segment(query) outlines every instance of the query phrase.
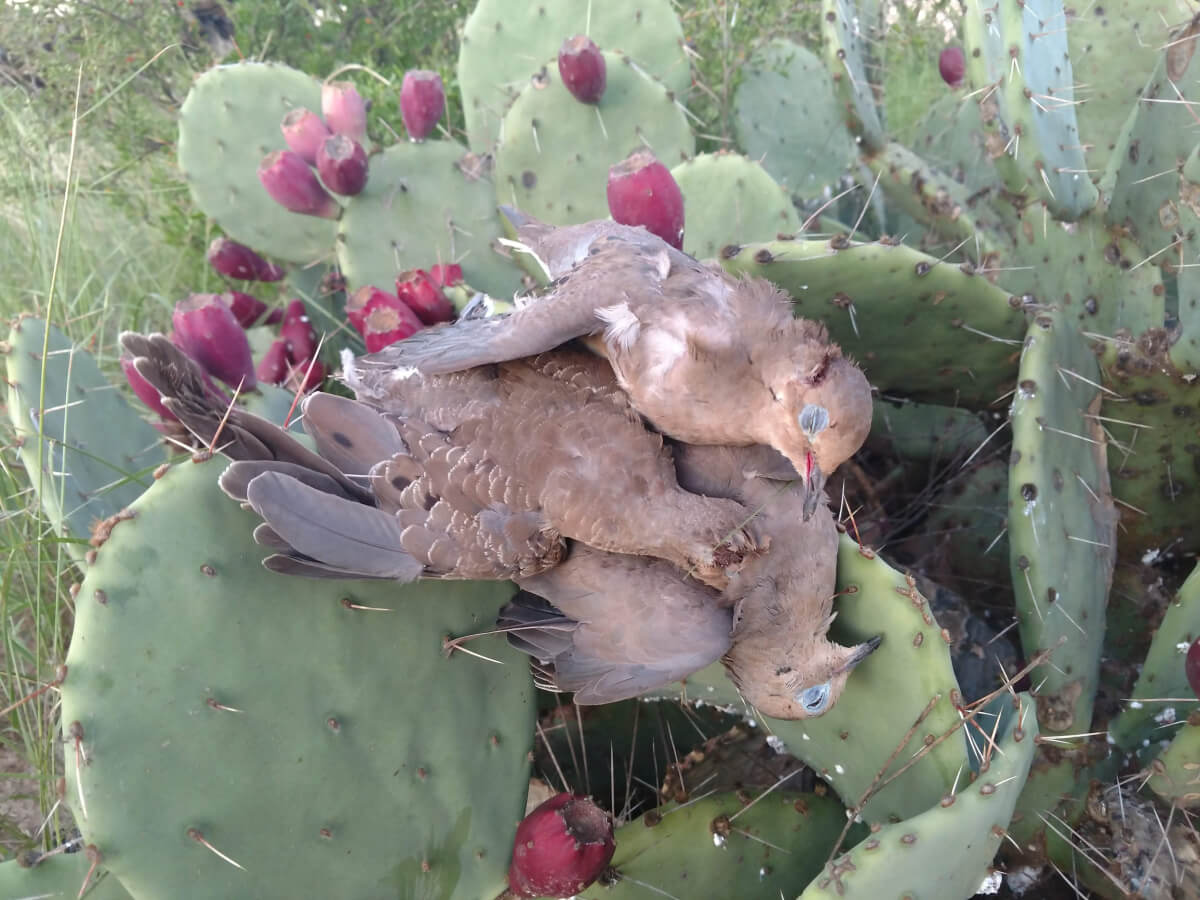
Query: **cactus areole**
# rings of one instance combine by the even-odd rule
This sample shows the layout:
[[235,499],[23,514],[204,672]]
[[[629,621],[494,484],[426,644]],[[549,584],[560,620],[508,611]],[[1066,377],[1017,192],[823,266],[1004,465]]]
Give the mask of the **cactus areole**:
[[595,881],[608,865],[615,850],[611,818],[587,797],[561,793],[541,804],[528,814],[518,827],[514,843],[513,857],[508,876],[510,889],[518,897],[560,897],[573,895]]

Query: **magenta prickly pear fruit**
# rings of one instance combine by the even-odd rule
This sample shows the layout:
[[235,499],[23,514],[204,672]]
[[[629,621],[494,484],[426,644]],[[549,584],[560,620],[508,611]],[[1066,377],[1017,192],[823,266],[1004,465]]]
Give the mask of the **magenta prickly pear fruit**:
[[207,252],[207,259],[218,274],[227,277],[242,280],[273,282],[281,280],[286,275],[282,268],[266,260],[250,248],[224,237],[218,237],[212,241]]
[[400,107],[403,121],[412,141],[422,141],[430,135],[445,109],[445,95],[442,81],[438,73],[428,70],[410,70],[404,75],[400,97]]
[[586,797],[560,793],[541,804],[526,816],[518,826],[508,878],[510,890],[519,897],[562,897],[574,895],[596,880],[609,864],[615,849],[611,817]]
[[1185,658],[1185,674],[1189,685],[1196,696],[1200,699],[1200,637],[1192,642],[1188,649]]
[[221,299],[229,306],[234,317],[243,328],[251,328],[260,321],[268,310],[267,306],[252,295],[237,291],[230,291],[220,295]]
[[289,365],[287,355],[287,343],[282,339],[277,339],[270,346],[256,368],[256,377],[263,382],[277,385],[283,383],[288,374]]
[[322,111],[325,122],[333,133],[344,135],[362,144],[366,136],[366,114],[367,110],[365,101],[350,82],[341,81],[323,84],[322,89]]
[[135,369],[132,356],[124,355],[119,360],[120,366],[130,386],[138,398],[149,408],[165,420],[177,420],[176,416],[167,409],[163,403],[160,393]]
[[452,320],[454,316],[454,306],[441,290],[441,284],[423,269],[403,273],[397,278],[396,287],[397,296],[414,312],[423,324],[427,326]]
[[317,338],[303,302],[297,299],[290,302],[285,310],[279,334],[281,339],[286,343],[289,359],[294,365],[305,366],[314,357],[317,347]]
[[172,318],[174,330],[173,341],[210,374],[233,387],[240,385],[243,390],[253,389],[257,383],[251,351],[246,335],[227,302],[216,294],[192,294],[187,299],[177,303]]
[[276,151],[265,157],[258,169],[259,180],[272,199],[292,212],[333,219],[340,215],[340,207],[331,195],[325,190],[309,166],[300,155],[292,151]]
[[346,196],[357,195],[362,191],[367,181],[368,167],[367,156],[361,145],[353,139],[343,135],[335,135],[326,139],[318,150],[317,161],[317,170],[323,183],[336,193]]
[[647,150],[639,150],[630,155],[626,160],[610,168],[607,186],[607,199],[610,212],[616,222],[632,226],[641,226],[678,249],[682,249],[684,222],[684,206],[682,194],[670,171]]
[[563,43],[558,55],[558,69],[564,84],[572,95],[581,102],[592,104],[598,103],[606,87],[606,64],[603,54],[594,42],[584,35],[576,35]]
[[965,57],[962,48],[955,46],[944,49],[940,54],[938,64],[940,75],[949,86],[956,88],[962,83],[965,71]]
[[318,114],[306,108],[296,108],[287,113],[281,123],[281,130],[288,147],[303,158],[309,165],[315,165],[318,151],[324,140],[332,133]]
[[366,286],[355,291],[347,301],[346,307],[347,317],[363,337],[368,352],[375,352],[420,330],[424,327],[414,311],[397,296],[371,286]]

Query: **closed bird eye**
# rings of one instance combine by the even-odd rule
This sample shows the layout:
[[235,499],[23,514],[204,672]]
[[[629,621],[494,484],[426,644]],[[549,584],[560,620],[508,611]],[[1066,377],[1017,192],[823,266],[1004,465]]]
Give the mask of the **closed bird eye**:
[[802,706],[807,714],[814,716],[822,714],[828,707],[830,698],[831,682],[826,682],[822,684],[806,688],[798,693],[796,697],[797,702]]
[[830,423],[830,415],[826,408],[818,404],[806,404],[799,414],[798,421],[802,430],[811,438],[828,427]]

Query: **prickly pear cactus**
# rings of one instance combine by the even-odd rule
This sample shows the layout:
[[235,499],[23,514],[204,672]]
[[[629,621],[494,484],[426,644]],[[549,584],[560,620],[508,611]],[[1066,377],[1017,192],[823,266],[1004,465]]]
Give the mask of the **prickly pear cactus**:
[[805,887],[821,869],[846,821],[841,806],[830,797],[780,790],[750,800],[735,793],[721,793],[679,805],[669,804],[644,814],[616,831],[617,849],[604,885],[596,884],[579,895],[582,900],[636,898],[655,893],[678,897],[696,895],[697,890],[710,897],[794,895]]
[[606,51],[607,87],[598,104],[581,103],[565,88],[553,59],[531,74],[505,114],[495,153],[495,186],[498,203],[512,205],[552,224],[570,224],[608,217],[605,189],[610,168],[634,151],[648,145],[663,164],[671,166],[693,155],[694,139],[683,109],[673,92],[623,54]]
[[321,112],[321,84],[312,77],[277,63],[243,63],[212,68],[196,81],[180,110],[178,161],[199,209],[219,223],[227,235],[264,253],[296,263],[310,263],[328,254],[334,239],[334,224],[327,219],[293,213],[272,202],[257,177],[258,165],[269,152],[287,149],[279,123],[292,108],[302,107]]
[[445,141],[395,144],[371,159],[369,180],[364,191],[349,201],[338,227],[337,257],[350,290],[370,284],[390,291],[399,273],[440,263],[461,263],[465,280],[481,290],[503,297],[511,294],[520,286],[519,272],[493,249],[502,229],[495,211],[495,191],[479,160],[456,143]]
[[700,154],[674,167],[671,172],[684,198],[686,221],[683,250],[700,259],[715,259],[723,247],[731,243],[773,239],[779,234],[793,235],[800,230],[801,221],[788,195],[759,164],[739,154],[722,152],[713,154]]
[[106,379],[91,354],[73,344],[61,331],[40,319],[29,317],[16,321],[3,347],[8,385],[6,405],[18,439],[21,459],[36,489],[44,512],[74,558],[82,560],[87,550],[87,541],[97,523],[121,512],[149,486],[153,469],[165,459],[159,435]]
[[392,897],[414,892],[427,897],[495,896],[503,885],[512,838],[525,798],[534,705],[528,668],[496,637],[472,647],[496,662],[441,650],[445,635],[484,629],[511,589],[504,584],[451,583],[402,588],[347,582],[299,582],[265,571],[252,538],[253,518],[222,494],[215,483],[224,462],[177,464],[131,507],[132,518],[115,526],[80,591],[63,701],[67,790],[79,828],[134,896],[303,896]]
[[117,878],[92,859],[99,859],[95,847],[89,847],[86,851],[77,847],[73,852],[41,857],[27,863],[23,860],[11,860],[0,864],[0,896],[22,900],[68,900],[81,897],[90,900],[133,900]]
[[602,49],[622,50],[632,64],[662,82],[667,90],[681,97],[690,84],[690,70],[681,24],[669,0],[613,0],[599,4],[586,0],[559,0],[553,3],[527,4],[495,0],[481,0],[464,23],[458,69],[470,148],[480,153],[490,148],[503,133],[502,117],[528,78],[548,60],[552,60],[565,40],[577,34],[586,34]]

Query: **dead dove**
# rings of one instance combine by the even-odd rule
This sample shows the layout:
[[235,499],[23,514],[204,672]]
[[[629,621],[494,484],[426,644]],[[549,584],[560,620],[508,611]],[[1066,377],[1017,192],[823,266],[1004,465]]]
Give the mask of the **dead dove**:
[[383,408],[388,409],[388,374],[397,369],[435,375],[536,355],[579,337],[608,360],[636,410],[661,433],[692,444],[721,445],[765,444],[780,450],[807,479],[809,494],[803,513],[809,516],[819,502],[826,476],[859,449],[869,430],[872,412],[869,384],[862,372],[831,343],[822,324],[794,317],[789,298],[767,280],[737,278],[679,252],[645,230],[605,221],[565,227],[547,226],[509,208],[501,208],[516,228],[520,247],[540,261],[552,281],[544,295],[506,315],[463,321],[427,329],[358,361],[360,383]]
[[613,392],[602,396],[520,360],[449,376],[440,400],[434,378],[397,378],[392,399],[398,402],[409,385],[415,396],[402,413],[384,413],[368,403],[321,393],[310,394],[303,403],[303,425],[317,446],[315,454],[269,422],[227,405],[205,388],[199,368],[163,336],[126,333],[120,337],[138,372],[164,396],[164,404],[199,437],[237,461],[222,478],[222,487],[265,519],[255,538],[275,550],[267,567],[295,574],[411,580],[417,577],[500,579],[533,574],[560,561],[565,537],[608,551],[662,558],[718,587],[759,548],[747,509],[735,501],[696,495],[679,488],[668,449]]
[[784,720],[819,716],[835,704],[853,668],[880,644],[878,637],[853,647],[837,645],[826,636],[833,617],[838,535],[831,511],[824,502],[807,521],[799,513],[806,495],[789,463],[769,447],[674,446],[680,481],[695,491],[736,498],[756,512],[758,524],[771,539],[771,550],[742,568],[723,593],[700,584],[664,561],[601,552],[574,544],[561,565],[514,580],[524,590],[502,609],[498,622],[514,647],[532,656],[539,685],[550,690],[573,691],[579,704],[606,703],[637,696],[679,680],[720,658],[745,700],[759,713]]

